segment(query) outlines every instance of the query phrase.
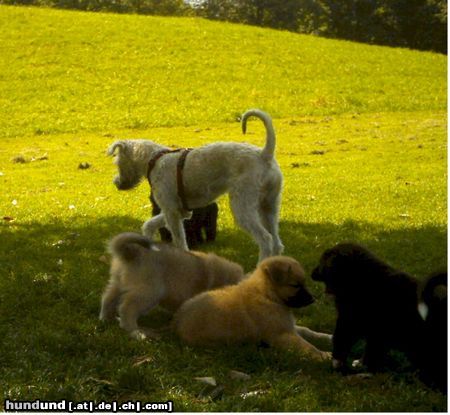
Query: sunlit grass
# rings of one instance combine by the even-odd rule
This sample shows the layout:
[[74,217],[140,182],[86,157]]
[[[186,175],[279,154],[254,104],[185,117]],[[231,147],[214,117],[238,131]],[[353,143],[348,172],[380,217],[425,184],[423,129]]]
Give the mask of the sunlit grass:
[[0,115],[0,136],[88,131],[113,132],[120,128],[141,130],[149,127],[185,125],[231,121],[248,108],[256,107],[264,109],[276,117],[300,115],[429,110],[444,109],[446,105],[446,56],[437,54],[373,46],[198,19],[105,14],[0,6]]

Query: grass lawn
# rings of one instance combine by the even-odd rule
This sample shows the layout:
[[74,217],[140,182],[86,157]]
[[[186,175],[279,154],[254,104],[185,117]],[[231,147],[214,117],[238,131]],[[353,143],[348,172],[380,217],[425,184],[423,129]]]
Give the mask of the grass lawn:
[[[242,137],[236,115],[251,107],[260,107],[272,113],[278,137],[276,155],[284,175],[280,232],[287,254],[297,258],[309,274],[325,249],[342,240],[360,241],[391,264],[421,278],[447,263],[447,150],[446,59],[443,55],[361,45],[201,20],[82,13],[0,6],[0,114],[0,333],[0,387],[4,399],[19,400],[173,401],[175,411],[447,411],[446,397],[425,387],[410,373],[384,373],[368,379],[345,378],[333,372],[329,363],[314,363],[301,356],[252,346],[205,349],[185,347],[169,332],[160,341],[140,342],[130,339],[117,325],[98,322],[100,296],[108,278],[107,240],[121,231],[138,231],[149,215],[148,186],[145,182],[133,191],[119,193],[111,182],[116,169],[104,151],[117,138],[147,137],[171,146],[197,146],[218,140],[245,141],[262,146],[264,133],[259,121],[249,123],[247,136]],[[242,264],[248,272],[255,266],[258,250],[252,239],[234,225],[225,197],[221,198],[217,242],[203,247]],[[295,314],[300,324],[332,333],[335,317],[332,300],[323,294],[323,285],[307,281],[318,301]],[[156,328],[166,325],[171,316],[157,309],[141,322]],[[231,378],[230,369],[250,374],[249,380]],[[195,377],[215,377],[218,386],[207,386]],[[78,169],[82,162],[90,163],[88,169]]]
[[191,125],[233,120],[249,108],[262,108],[276,118],[301,115],[328,115],[359,112],[442,110],[446,107],[446,57],[439,54],[364,45],[285,32],[195,19],[103,14],[0,6],[0,54],[0,114],[0,137],[28,134],[78,133],[85,131],[113,132],[119,129],[143,129],[149,127]]

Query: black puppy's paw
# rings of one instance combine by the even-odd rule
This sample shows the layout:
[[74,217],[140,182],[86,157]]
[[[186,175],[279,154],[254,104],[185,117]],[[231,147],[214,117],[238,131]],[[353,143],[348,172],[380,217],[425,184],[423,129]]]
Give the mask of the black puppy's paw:
[[332,358],[332,366],[334,370],[341,372],[343,372],[347,370],[347,366],[344,361],[339,360],[335,358]]

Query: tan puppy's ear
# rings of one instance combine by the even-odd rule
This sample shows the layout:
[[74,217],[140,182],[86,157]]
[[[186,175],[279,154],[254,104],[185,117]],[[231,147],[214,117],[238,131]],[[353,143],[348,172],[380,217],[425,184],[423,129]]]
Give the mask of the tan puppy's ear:
[[286,279],[286,277],[290,275],[291,266],[289,266],[287,274],[286,273],[280,266],[276,266],[279,264],[272,264],[272,266],[266,266],[262,269],[268,277],[269,277],[272,282],[278,285],[283,284],[283,283]]
[[271,274],[268,266],[264,266],[266,267],[263,267],[263,272],[270,278],[271,278]]

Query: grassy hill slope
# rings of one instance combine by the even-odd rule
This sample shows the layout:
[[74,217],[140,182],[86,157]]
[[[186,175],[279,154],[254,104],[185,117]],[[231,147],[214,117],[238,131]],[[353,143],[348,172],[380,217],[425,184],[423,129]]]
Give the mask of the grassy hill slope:
[[105,132],[118,129],[160,126],[191,125],[202,122],[230,121],[249,107],[260,107],[270,112],[274,117],[355,112],[410,111],[446,108],[446,57],[438,54],[371,46],[244,26],[213,22],[200,19],[173,18],[76,12],[47,9],[0,6],[0,114],[0,136],[70,132],[86,130]]

